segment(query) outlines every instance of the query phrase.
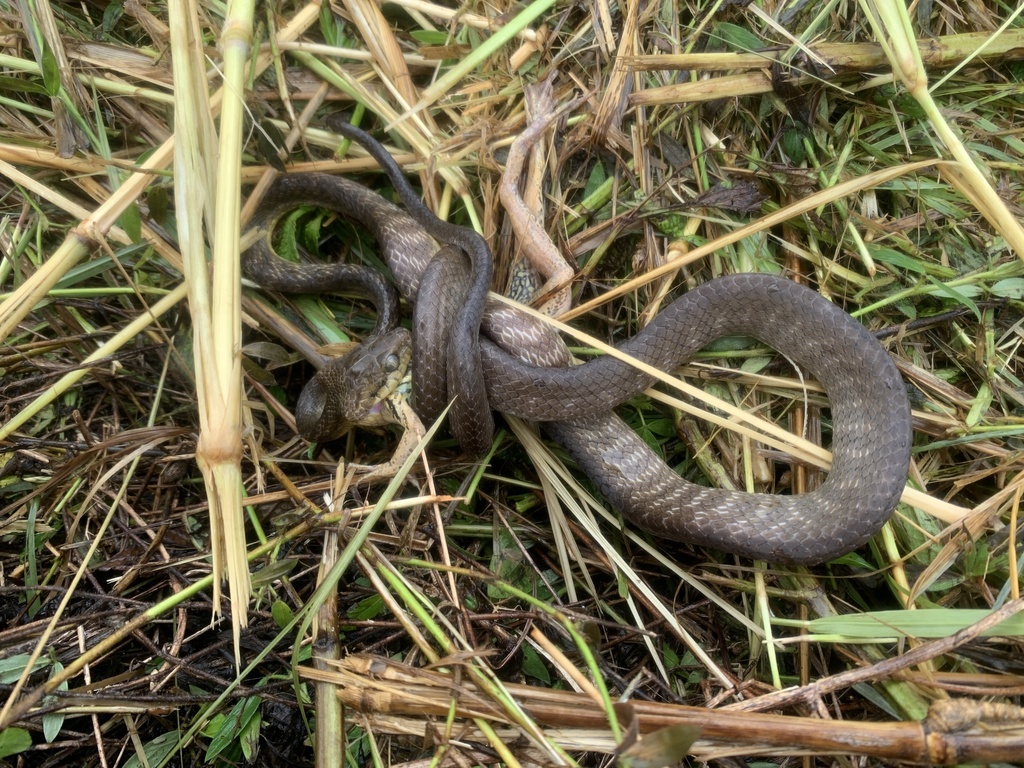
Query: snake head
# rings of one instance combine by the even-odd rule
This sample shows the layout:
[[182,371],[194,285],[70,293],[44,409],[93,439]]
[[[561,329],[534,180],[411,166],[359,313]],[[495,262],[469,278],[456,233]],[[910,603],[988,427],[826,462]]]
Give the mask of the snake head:
[[412,346],[410,333],[405,329],[397,328],[385,334],[371,338],[347,354],[328,363],[305,386],[299,398],[295,412],[298,432],[310,442],[326,442],[337,438],[355,426],[378,426],[390,423],[401,423],[391,403],[392,398],[404,396],[399,385],[407,378]]

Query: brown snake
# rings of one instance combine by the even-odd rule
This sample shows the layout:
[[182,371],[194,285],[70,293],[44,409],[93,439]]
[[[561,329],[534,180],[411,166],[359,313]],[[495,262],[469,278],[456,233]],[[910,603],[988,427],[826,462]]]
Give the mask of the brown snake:
[[[565,344],[547,325],[504,304],[489,299],[483,311],[479,351],[486,396],[493,410],[544,423],[544,430],[567,449],[615,508],[641,527],[657,535],[774,562],[816,564],[837,557],[865,543],[887,521],[903,490],[909,463],[911,432],[909,403],[898,370],[882,347],[858,322],[813,291],[782,278],[763,274],[743,274],[715,279],[692,290],[664,309],[647,327],[618,348],[662,371],[671,371],[708,344],[727,335],[750,335],[778,350],[817,379],[829,395],[833,418],[833,465],[823,486],[799,496],[752,494],[703,487],[685,481],[663,463],[611,409],[649,386],[653,380],[633,367],[608,355],[574,366]],[[360,221],[377,238],[402,296],[425,307],[414,322],[414,348],[422,346],[422,325],[438,324],[435,287],[419,295],[421,280],[439,249],[431,234],[450,245],[466,246],[450,236],[454,224],[427,232],[416,209],[413,217],[357,183],[324,174],[295,174],[278,178],[269,195],[271,207],[322,206]],[[321,293],[322,282],[298,284],[282,278],[267,237],[244,255],[244,269],[257,283],[292,292]],[[406,204],[413,191],[384,149],[360,131],[333,126],[365,146],[386,170]],[[433,285],[471,284],[470,293],[479,289],[480,273],[468,279],[465,259],[457,252],[433,265],[442,275]],[[421,392],[423,373],[413,360],[413,384],[417,411],[424,396],[445,403],[453,393]],[[422,368],[466,351],[461,343],[452,341],[452,353],[418,349]],[[465,307],[465,288],[457,287],[454,304]]]

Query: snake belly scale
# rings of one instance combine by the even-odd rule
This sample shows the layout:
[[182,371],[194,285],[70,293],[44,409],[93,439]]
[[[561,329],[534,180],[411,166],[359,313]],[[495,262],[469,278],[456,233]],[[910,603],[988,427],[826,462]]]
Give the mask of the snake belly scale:
[[[487,397],[494,410],[542,423],[546,432],[564,446],[615,508],[639,526],[660,536],[779,563],[819,564],[860,546],[886,522],[899,499],[908,473],[911,437],[910,408],[901,378],[889,355],[859,323],[811,290],[774,275],[746,274],[719,278],[693,289],[663,310],[648,327],[619,346],[621,350],[662,370],[673,370],[700,349],[724,335],[751,335],[782,352],[821,382],[829,395],[833,417],[833,466],[821,488],[799,496],[740,493],[695,485],[676,475],[611,409],[649,386],[649,378],[624,362],[607,356],[576,366],[560,337],[539,320],[502,303],[488,300],[483,313],[479,350]],[[418,296],[420,280],[440,246],[416,220],[372,191],[346,179],[320,174],[293,174],[275,181],[273,197],[286,196],[295,205],[320,205],[358,220],[377,238],[402,295],[411,302],[435,300]],[[260,283],[262,263],[244,265],[249,276]],[[293,285],[295,292],[319,292],[319,285]]]

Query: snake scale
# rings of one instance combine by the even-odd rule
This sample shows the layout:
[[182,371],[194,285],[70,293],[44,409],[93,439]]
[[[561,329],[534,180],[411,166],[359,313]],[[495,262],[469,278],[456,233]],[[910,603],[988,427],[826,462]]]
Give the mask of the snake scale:
[[[472,252],[484,242],[464,235],[468,230],[432,218],[382,146],[356,128],[334,125],[335,129],[363,144],[388,173],[412,216],[356,182],[323,174],[289,174],[275,181],[264,204],[271,209],[321,205],[362,223],[378,241],[401,294],[417,306],[413,338],[419,360],[413,358],[414,404],[429,417],[453,392],[422,392],[420,382],[428,380],[441,359],[451,382],[453,365],[460,382],[472,377],[477,354],[488,404],[494,410],[543,424],[543,429],[569,452],[614,507],[633,522],[655,535],[778,563],[815,564],[837,557],[863,544],[887,521],[900,497],[908,472],[911,437],[910,408],[901,377],[888,354],[859,323],[815,292],[783,278],[764,274],[743,274],[717,278],[686,293],[663,310],[645,329],[619,346],[620,350],[663,371],[673,370],[706,345],[726,335],[748,335],[772,346],[817,379],[830,397],[833,420],[833,465],[824,484],[812,492],[795,496],[744,493],[692,485],[669,468],[611,409],[649,386],[653,381],[635,368],[608,355],[576,366],[561,338],[542,322],[505,304],[484,298],[490,279],[490,253]],[[430,346],[421,326],[437,323],[436,287],[420,293],[422,279],[445,262],[456,265],[431,284],[458,286],[453,303],[481,320],[478,336],[471,317],[455,321],[450,353]],[[248,250],[242,266],[256,282],[280,291],[321,293],[325,279],[301,282],[282,274],[281,261],[268,246]],[[457,250],[435,261],[440,242]],[[435,401],[421,410],[423,397]]]

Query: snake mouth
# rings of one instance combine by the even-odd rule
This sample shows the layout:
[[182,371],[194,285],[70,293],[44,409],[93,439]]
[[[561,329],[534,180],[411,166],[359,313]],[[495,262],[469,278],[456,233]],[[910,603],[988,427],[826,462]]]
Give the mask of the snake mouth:
[[379,336],[372,337],[342,357],[333,360],[322,368],[304,388],[296,406],[296,424],[301,435],[312,442],[326,442],[339,438],[356,426],[376,427],[391,424],[403,425],[400,399],[406,396],[409,387],[403,388],[403,382],[410,378],[411,336],[407,330],[398,328]]
[[365,415],[355,422],[349,424],[349,429],[359,426],[382,426],[388,424],[403,425],[401,414],[402,410],[399,404],[410,399],[412,388],[412,379],[411,372],[407,360],[405,364],[397,373],[401,373],[401,378],[390,377],[375,395],[375,402],[365,411]]

